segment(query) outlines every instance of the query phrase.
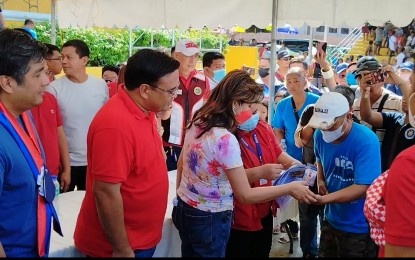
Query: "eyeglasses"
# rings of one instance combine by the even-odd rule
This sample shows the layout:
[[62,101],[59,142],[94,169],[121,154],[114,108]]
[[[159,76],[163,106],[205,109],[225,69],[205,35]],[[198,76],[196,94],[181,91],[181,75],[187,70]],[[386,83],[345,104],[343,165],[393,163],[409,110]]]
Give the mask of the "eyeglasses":
[[173,96],[177,94],[179,90],[179,87],[178,86],[174,88],[167,90],[157,87],[154,83],[154,85],[151,85],[151,86],[164,92],[170,95],[171,96]]
[[61,61],[62,59],[62,57],[57,57],[59,58],[46,58],[46,60],[57,60]]

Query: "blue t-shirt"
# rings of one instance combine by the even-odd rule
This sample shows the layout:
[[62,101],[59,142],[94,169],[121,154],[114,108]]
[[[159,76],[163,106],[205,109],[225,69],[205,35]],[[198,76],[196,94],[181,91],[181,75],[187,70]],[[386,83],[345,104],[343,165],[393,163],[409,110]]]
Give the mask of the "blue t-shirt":
[[[327,190],[330,193],[343,189],[354,184],[361,184],[370,185],[373,181],[381,172],[381,165],[379,141],[377,137],[372,130],[365,126],[353,122],[352,128],[346,138],[337,144],[327,143],[322,139],[322,134],[320,130],[316,130],[314,134],[314,149],[316,157],[316,161],[321,163],[325,180]],[[369,232],[369,227],[363,212],[363,208],[365,197],[348,202],[342,203],[330,203],[325,205],[325,216],[328,222],[335,228],[346,232],[357,233],[365,233]]]
[[37,224],[37,190],[34,177],[25,158],[14,140],[4,127],[0,124],[0,241],[5,251],[7,257],[38,257],[37,248],[37,238],[36,234]]
[[28,27],[23,27],[21,28],[25,30],[36,40],[37,40],[37,35],[36,31]]
[[[294,133],[297,126],[297,122],[296,118],[294,114],[292,103],[292,95],[279,101],[277,104],[273,119],[270,125],[274,128],[279,128],[285,130],[285,136],[287,148],[287,153],[294,158],[301,161],[302,155],[302,149],[296,146],[294,140]],[[310,104],[314,104],[318,100],[319,96],[308,92],[306,92],[306,97],[305,101],[302,106],[297,112],[299,119],[305,107]]]

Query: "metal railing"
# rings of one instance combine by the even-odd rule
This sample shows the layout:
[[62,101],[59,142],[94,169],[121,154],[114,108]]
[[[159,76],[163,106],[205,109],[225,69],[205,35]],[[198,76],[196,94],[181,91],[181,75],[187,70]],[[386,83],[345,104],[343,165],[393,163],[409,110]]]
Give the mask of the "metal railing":
[[353,46],[360,37],[362,35],[361,26],[354,28],[339,44],[332,48],[328,54],[329,61],[333,63],[334,64],[338,59],[343,57]]

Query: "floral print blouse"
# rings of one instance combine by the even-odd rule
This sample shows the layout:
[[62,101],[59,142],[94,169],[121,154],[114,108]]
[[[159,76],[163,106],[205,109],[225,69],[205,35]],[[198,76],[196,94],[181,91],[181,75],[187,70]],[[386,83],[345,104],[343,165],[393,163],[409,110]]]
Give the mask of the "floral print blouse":
[[196,138],[202,130],[197,125],[193,124],[186,134],[182,152],[183,154],[183,168],[180,186],[177,191],[178,196],[189,205],[203,211],[212,212],[219,212],[233,209],[233,193],[228,179],[225,173],[225,169],[231,169],[243,166],[239,144],[235,136],[225,128],[215,127],[196,140]]

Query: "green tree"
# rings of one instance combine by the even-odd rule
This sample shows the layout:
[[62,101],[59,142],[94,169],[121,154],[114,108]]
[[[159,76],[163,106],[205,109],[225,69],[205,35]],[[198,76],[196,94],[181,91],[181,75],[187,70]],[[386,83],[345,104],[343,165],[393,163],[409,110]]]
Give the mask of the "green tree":
[[[129,53],[129,29],[81,28],[77,27],[70,27],[61,29],[57,26],[56,33],[56,45],[61,47],[63,43],[71,39],[79,39],[85,41],[88,45],[90,49],[90,66],[102,66],[106,64],[115,64],[127,60]],[[174,29],[175,42],[182,38],[189,38],[201,45],[201,49],[218,49],[220,40],[219,34],[215,34],[207,30],[198,30],[190,29],[183,31],[179,31],[178,29]],[[162,47],[170,48],[172,44],[173,30],[153,30],[153,48]],[[132,38],[134,42],[134,47],[151,47],[151,37],[152,31],[149,29],[141,29],[132,31]],[[51,27],[48,21],[36,24],[36,29],[38,36],[38,40],[46,43],[50,43]],[[227,39],[225,34],[223,34],[223,48],[227,47]]]

